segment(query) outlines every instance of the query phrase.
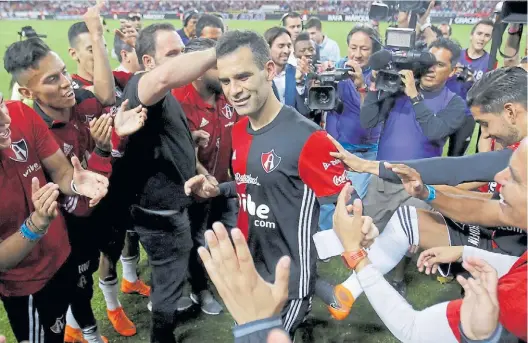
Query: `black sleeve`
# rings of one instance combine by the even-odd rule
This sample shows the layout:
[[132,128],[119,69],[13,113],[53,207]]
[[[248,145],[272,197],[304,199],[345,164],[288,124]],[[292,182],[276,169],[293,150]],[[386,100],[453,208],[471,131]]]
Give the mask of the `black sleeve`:
[[164,99],[163,97],[158,103],[151,106],[146,106],[142,104],[139,98],[138,91],[139,80],[146,73],[140,73],[133,76],[132,77],[127,84],[124,90],[122,98],[123,100],[128,99],[129,103],[128,104],[128,108],[134,108],[140,105],[146,108],[149,113],[159,113],[157,112],[153,112],[148,109],[154,108],[158,106],[162,106]]
[[429,109],[423,101],[418,102],[413,105],[416,115],[416,119],[420,126],[424,134],[428,139],[433,141],[442,139],[450,135],[461,127],[464,122],[466,114],[466,107],[465,103],[460,96],[455,95],[444,109],[436,113]]
[[308,117],[310,113],[310,109],[305,105],[305,97],[307,92],[306,88],[303,94],[299,94],[296,88],[295,90],[295,97],[296,95],[295,102],[295,107],[297,111],[301,114],[306,117]]
[[235,181],[231,181],[227,182],[224,182],[220,184],[219,185],[220,194],[227,198],[233,198],[237,197],[237,195]]
[[[458,157],[439,157],[398,162],[390,162],[404,164],[417,170],[420,174],[424,183],[434,185],[446,185],[455,186],[462,183],[469,182],[492,182],[496,174],[508,166],[509,161],[513,152],[510,148],[498,151],[479,153],[471,155]],[[379,174],[380,178],[390,181],[400,183],[401,181],[395,173],[385,168],[382,160],[379,165]]]
[[282,322],[280,316],[273,317],[247,323],[243,325],[233,327],[234,341],[236,343],[262,343],[267,341],[268,334],[274,329],[282,329]]
[[382,91],[369,91],[366,96],[360,110],[360,122],[362,127],[366,129],[373,128],[386,119],[396,100],[396,96],[391,96],[387,93]]

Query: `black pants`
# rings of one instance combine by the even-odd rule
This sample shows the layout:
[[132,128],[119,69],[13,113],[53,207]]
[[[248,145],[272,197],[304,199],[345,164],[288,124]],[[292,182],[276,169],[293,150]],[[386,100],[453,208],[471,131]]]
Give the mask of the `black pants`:
[[298,328],[304,321],[306,317],[310,312],[312,307],[312,301],[314,297],[310,296],[305,298],[299,299],[292,299],[287,302],[281,312],[282,321],[285,331],[289,333],[293,341],[295,333]]
[[192,288],[192,292],[196,294],[208,288],[207,281],[207,275],[197,251],[200,246],[205,246],[205,241],[204,234],[207,229],[211,229],[213,223],[218,221],[223,223],[228,230],[232,228],[236,227],[237,213],[238,213],[237,198],[227,198],[220,196],[205,202],[197,202],[192,204],[189,208],[189,217],[191,226],[193,245],[189,262],[189,280]]
[[71,307],[72,313],[82,330],[83,329],[98,325],[91,306],[91,302],[93,295],[93,274],[97,271],[99,264],[99,250],[94,250],[90,257],[88,254],[80,254],[76,257],[76,251],[72,252],[72,261],[74,266],[75,280],[76,284],[74,288],[73,295],[71,302]]
[[475,126],[475,122],[472,116],[466,116],[465,121],[461,127],[449,137],[448,156],[463,156],[467,150],[471,141]]
[[39,291],[31,295],[15,297],[1,297],[12,329],[17,341],[28,341],[31,343],[63,343],[67,309],[73,294],[75,285],[71,262],[67,261],[57,272],[49,282]]
[[149,210],[136,206],[132,206],[132,216],[137,234],[150,260],[152,285],[150,298],[152,303],[151,343],[169,343],[176,342],[173,333],[177,320],[177,301],[182,295],[183,285],[186,278],[190,253],[193,245],[191,235],[190,225],[186,209],[179,211],[172,210],[162,211]]

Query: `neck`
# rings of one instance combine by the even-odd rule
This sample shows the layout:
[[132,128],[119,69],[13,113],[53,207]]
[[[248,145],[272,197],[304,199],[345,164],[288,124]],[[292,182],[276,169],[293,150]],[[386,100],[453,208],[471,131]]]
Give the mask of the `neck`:
[[326,36],[322,35],[320,41],[315,42],[319,45],[322,44],[323,40],[324,42],[325,37]]
[[184,27],[183,29],[187,37],[192,38],[189,31],[187,27]]
[[277,77],[285,68],[285,64],[281,65],[277,64],[275,64],[275,72]]
[[483,50],[478,51],[476,50],[471,46],[467,49],[467,52],[468,56],[472,59],[476,59],[482,56],[483,56],[485,51]]
[[73,108],[60,109],[44,104],[38,101],[37,102],[37,103],[41,110],[49,117],[55,121],[65,122],[69,122],[71,114],[71,109]]
[[429,88],[424,87],[421,85],[419,86],[423,91],[432,92],[438,91],[444,88],[445,84],[445,82],[441,84],[440,85]]
[[198,82],[194,81],[192,84],[204,102],[205,102],[211,105],[214,105],[216,101],[216,94],[208,89]]
[[261,109],[256,113],[249,115],[248,116],[250,124],[253,130],[257,131],[261,129],[270,123],[276,118],[280,111],[283,105],[280,102],[273,94],[272,90],[270,88],[270,93],[265,103]]
[[89,73],[83,69],[79,67],[77,69],[77,75],[78,75],[84,79],[88,81],[93,83],[93,75]]

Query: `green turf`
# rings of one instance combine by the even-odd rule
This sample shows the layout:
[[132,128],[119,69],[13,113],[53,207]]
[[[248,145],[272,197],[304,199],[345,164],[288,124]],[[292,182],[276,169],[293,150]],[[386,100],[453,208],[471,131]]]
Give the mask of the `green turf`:
[[[313,310],[306,326],[299,333],[303,342],[315,342],[319,343],[334,342],[398,342],[386,328],[372,309],[365,297],[361,297],[356,303],[349,318],[342,322],[332,320],[320,300],[315,300]],[[73,21],[5,21],[1,22],[0,43],[2,58],[6,47],[18,38],[17,32],[22,26],[31,25],[40,33],[49,35],[46,41],[64,60],[70,73],[76,73],[75,63],[68,55],[67,31]],[[215,317],[207,316],[198,311],[189,313],[189,318],[177,328],[175,332],[180,342],[194,342],[207,343],[232,341],[231,329],[233,321],[229,314],[223,314]],[[120,299],[127,313],[137,326],[139,334],[130,338],[124,338],[117,335],[106,318],[103,297],[97,285],[92,304],[102,332],[113,342],[147,342],[150,316],[146,306],[147,300],[136,296],[120,295]],[[433,278],[419,275],[412,264],[407,273],[408,289],[408,299],[415,308],[421,309],[436,303],[457,297],[459,289],[454,285],[441,285]],[[352,23],[324,23],[324,31],[339,43],[342,55],[346,55],[346,35],[353,25]],[[329,263],[320,265],[319,273],[334,282],[344,281],[349,272],[344,268],[340,259],[334,259]],[[229,29],[252,29],[259,32],[263,32],[268,28],[279,23],[275,21],[228,21]],[[0,334],[6,335],[8,343],[15,342],[4,309],[0,306]],[[471,26],[458,25],[453,27],[454,36],[466,47]],[[4,93],[6,98],[10,96],[9,85],[10,78],[3,68],[0,68],[0,92]],[[141,264],[142,279],[149,281],[148,271],[145,265],[144,254]],[[110,29],[118,28],[118,21],[108,21]],[[106,38],[110,45],[113,40],[111,35],[107,33]],[[112,67],[118,66],[117,60],[112,60]],[[180,26],[180,21],[172,21],[176,26]],[[470,152],[474,153],[474,142],[470,148]],[[382,25],[382,32],[384,32],[386,25]]]

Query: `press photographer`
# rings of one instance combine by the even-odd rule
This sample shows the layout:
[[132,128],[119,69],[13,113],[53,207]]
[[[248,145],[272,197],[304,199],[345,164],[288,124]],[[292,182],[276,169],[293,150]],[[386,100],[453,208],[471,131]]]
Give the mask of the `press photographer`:
[[[448,136],[458,129],[464,122],[466,105],[461,98],[446,88],[446,82],[455,72],[455,67],[460,55],[461,49],[458,43],[442,37],[431,44],[429,51],[434,57],[434,64],[425,70],[417,81],[414,76],[418,70],[392,70],[388,74],[386,69],[382,74],[391,75],[393,82],[387,82],[378,75],[376,80],[371,86],[360,113],[361,124],[365,128],[372,128],[384,121],[384,125],[380,136],[377,160],[405,160],[441,156],[443,147]],[[403,85],[403,89],[396,92],[380,90],[378,86],[382,80],[388,86],[398,86],[398,80],[393,71],[397,71]],[[381,51],[371,57],[371,64],[379,63],[387,52]],[[390,61],[392,65],[397,64]]]

